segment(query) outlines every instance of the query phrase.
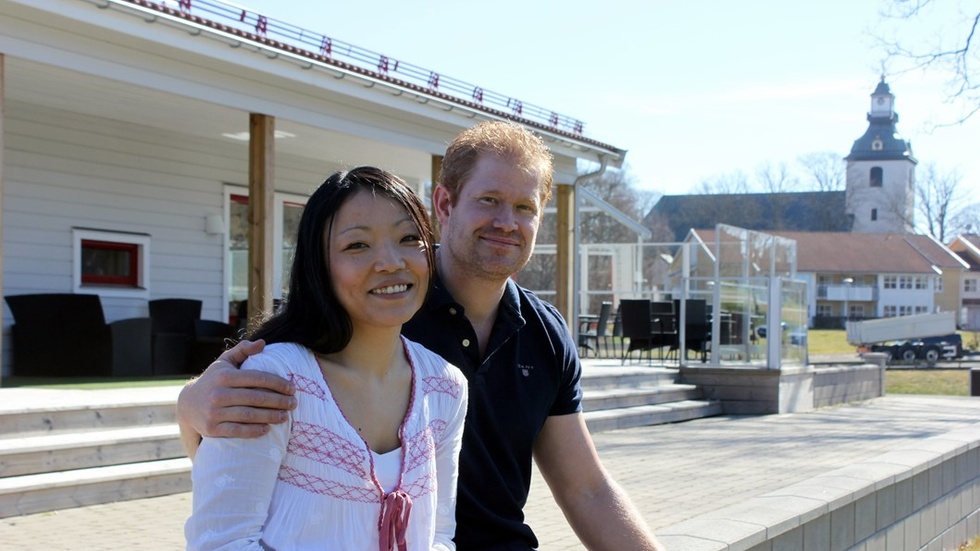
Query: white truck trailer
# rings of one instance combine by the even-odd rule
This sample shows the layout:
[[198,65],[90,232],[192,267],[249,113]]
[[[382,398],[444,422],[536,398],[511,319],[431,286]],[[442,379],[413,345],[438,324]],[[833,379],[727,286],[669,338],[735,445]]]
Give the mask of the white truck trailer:
[[963,356],[962,339],[956,332],[955,313],[950,311],[931,314],[923,314],[859,321],[846,321],[847,342],[853,345],[867,347],[872,351],[889,353],[892,359],[910,361],[922,359],[932,363],[941,358],[957,358]]

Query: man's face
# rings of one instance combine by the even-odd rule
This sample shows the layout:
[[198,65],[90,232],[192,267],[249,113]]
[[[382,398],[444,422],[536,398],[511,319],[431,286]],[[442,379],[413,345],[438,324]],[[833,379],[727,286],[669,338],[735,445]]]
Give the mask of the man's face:
[[470,175],[462,185],[455,205],[450,204],[448,190],[438,187],[435,202],[442,229],[443,243],[446,249],[440,254],[447,254],[456,269],[472,277],[502,281],[519,271],[527,262],[533,249],[542,211],[540,183],[537,178],[514,167],[506,159],[482,154]]

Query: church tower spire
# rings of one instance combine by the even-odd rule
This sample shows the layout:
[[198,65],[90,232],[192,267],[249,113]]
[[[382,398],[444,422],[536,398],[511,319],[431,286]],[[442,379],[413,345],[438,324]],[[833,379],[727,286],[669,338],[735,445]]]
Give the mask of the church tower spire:
[[849,155],[845,159],[847,164],[846,183],[846,197],[847,211],[852,223],[852,231],[867,233],[908,233],[914,229],[914,169],[917,162],[913,156],[910,142],[901,138],[897,131],[898,114],[894,110],[895,98],[883,76],[871,96],[871,108],[867,115],[868,127],[864,134],[854,142]]

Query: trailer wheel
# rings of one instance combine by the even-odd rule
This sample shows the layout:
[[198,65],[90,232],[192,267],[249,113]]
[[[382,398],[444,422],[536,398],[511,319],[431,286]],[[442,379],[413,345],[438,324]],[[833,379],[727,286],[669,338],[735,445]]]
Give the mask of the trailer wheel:
[[899,351],[899,357],[903,360],[909,362],[913,362],[916,358],[916,353],[914,348],[910,346],[902,347]]
[[940,349],[935,346],[928,346],[923,352],[923,356],[925,360],[931,364],[937,362],[940,357]]

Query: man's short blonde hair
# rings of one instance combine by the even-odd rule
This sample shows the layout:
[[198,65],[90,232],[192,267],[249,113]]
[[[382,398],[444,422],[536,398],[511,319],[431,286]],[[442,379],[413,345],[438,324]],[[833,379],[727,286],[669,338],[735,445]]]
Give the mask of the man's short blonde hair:
[[449,192],[452,204],[456,204],[461,187],[470,175],[481,155],[492,155],[510,162],[516,167],[537,178],[540,184],[542,205],[550,199],[553,185],[553,157],[550,151],[540,138],[525,128],[515,123],[498,121],[487,121],[479,124],[460,133],[449,145],[441,165],[440,182]]

